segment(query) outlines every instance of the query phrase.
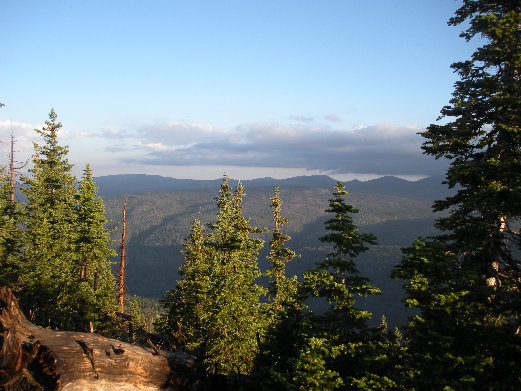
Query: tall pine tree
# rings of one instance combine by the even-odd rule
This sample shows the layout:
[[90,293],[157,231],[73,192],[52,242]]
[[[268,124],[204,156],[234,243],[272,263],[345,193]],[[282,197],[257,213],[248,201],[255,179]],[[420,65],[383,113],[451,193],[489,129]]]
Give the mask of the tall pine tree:
[[25,287],[22,296],[22,302],[34,321],[43,325],[68,326],[71,320],[69,303],[70,301],[69,290],[64,289],[70,282],[76,257],[76,249],[74,244],[76,239],[75,224],[75,198],[76,194],[75,179],[71,172],[72,166],[67,160],[68,147],[58,145],[58,133],[61,128],[61,123],[57,122],[57,115],[52,109],[43,129],[35,129],[44,140],[44,145],[34,144],[33,167],[30,171],[31,175],[25,178],[23,192],[28,200],[25,209],[25,250],[24,273]]
[[289,279],[286,275],[286,264],[301,255],[285,246],[291,237],[283,233],[282,229],[288,220],[281,215],[282,202],[278,185],[271,200],[271,204],[274,224],[269,254],[267,258],[271,265],[266,274],[269,278],[268,285],[267,320],[267,328],[259,347],[259,351],[255,359],[253,371],[246,388],[262,390],[284,389],[290,382],[286,379],[291,378],[290,374],[293,370],[293,362],[299,351],[305,344],[304,304],[300,284],[295,276]]
[[369,279],[360,275],[354,259],[362,253],[368,250],[367,244],[376,244],[376,238],[373,234],[361,233],[353,222],[352,215],[358,213],[358,209],[345,202],[344,198],[347,194],[344,185],[337,183],[335,187],[334,198],[329,200],[329,208],[325,211],[334,215],[325,222],[325,228],[329,232],[318,240],[333,245],[333,250],[324,261],[318,263],[318,267],[305,273],[305,279],[314,296],[323,297],[331,304],[329,309],[322,318],[323,325],[329,329],[332,333],[349,339],[353,335],[366,328],[366,320],[371,317],[367,311],[355,308],[355,296],[366,296],[370,294],[379,294],[380,290],[369,284]]
[[[344,185],[337,183],[327,211],[333,216],[324,223],[328,233],[319,239],[331,245],[333,250],[324,261],[318,263],[316,268],[305,272],[302,286],[296,297],[297,306],[286,307],[277,325],[268,332],[267,338],[273,339],[265,342],[255,368],[255,379],[265,378],[263,389],[293,390],[297,389],[316,390],[348,389],[367,390],[396,388],[398,383],[389,376],[394,372],[400,353],[396,335],[387,333],[383,327],[376,329],[369,328],[366,322],[371,316],[368,312],[356,307],[356,297],[379,293],[378,289],[372,286],[367,279],[359,274],[354,258],[368,249],[368,245],[377,243],[374,235],[359,232],[351,216],[359,211],[345,201],[346,192]],[[329,307],[325,312],[312,313],[302,303],[302,298],[314,298]]]
[[261,313],[260,297],[266,291],[255,282],[261,275],[257,262],[258,252],[263,247],[263,241],[253,235],[263,231],[250,225],[248,220],[242,214],[242,200],[245,194],[243,186],[240,182],[233,193],[225,175],[217,201],[219,211],[216,222],[210,225],[212,232],[207,236],[210,250],[210,259],[212,270],[210,295],[213,302],[213,307],[210,313],[209,330],[213,338],[207,347],[208,363],[211,364],[210,369],[218,373],[246,373],[250,371],[257,348],[257,334],[263,332],[264,322]]
[[155,328],[163,334],[174,334],[182,332],[183,336],[176,346],[202,359],[206,357],[206,349],[212,337],[208,330],[208,314],[212,309],[212,302],[209,292],[211,285],[211,272],[208,254],[208,246],[202,224],[197,218],[193,224],[189,238],[185,241],[183,251],[185,262],[179,269],[179,274],[181,278],[174,289],[170,290],[161,302],[164,307],[168,312],[155,323]]
[[35,130],[44,140],[44,145],[34,144],[33,167],[30,171],[30,175],[24,178],[25,184],[23,191],[27,199],[25,206],[24,257],[21,272],[23,286],[19,294],[23,306],[29,313],[33,321],[42,325],[62,328],[85,329],[90,323],[92,331],[92,325],[102,313],[112,311],[114,300],[114,279],[111,273],[108,257],[115,253],[108,247],[110,242],[109,231],[104,227],[106,223],[103,201],[99,197],[88,165],[77,190],[76,179],[71,172],[72,166],[67,159],[68,147],[59,145],[58,134],[61,128],[55,112],[51,110],[49,119],[41,130]]
[[437,158],[450,159],[450,165],[446,174],[446,183],[456,190],[453,196],[435,202],[434,209],[446,215],[438,219],[436,226],[444,233],[431,240],[418,242],[404,251],[404,258],[394,274],[409,281],[406,286],[409,305],[417,307],[421,312],[412,319],[406,335],[410,341],[409,347],[414,387],[440,389],[519,389],[521,385],[518,364],[521,360],[521,277],[519,220],[521,213],[521,4],[517,1],[465,0],[448,24],[456,26],[464,23],[465,29],[460,35],[468,41],[477,36],[485,43],[474,52],[469,60],[451,65],[460,76],[449,104],[442,109],[440,117],[446,119],[446,123],[430,125],[422,134],[426,139],[423,145],[424,152]]
[[187,338],[184,344],[188,350],[196,354],[207,366],[209,372],[219,374],[248,373],[251,369],[257,349],[257,336],[263,332],[265,323],[261,308],[260,296],[266,292],[256,281],[261,275],[257,262],[258,252],[264,243],[253,235],[262,231],[250,225],[248,220],[242,215],[243,186],[239,183],[234,192],[225,175],[217,199],[218,213],[216,222],[209,225],[211,232],[205,236],[199,221],[195,222],[189,239],[184,246],[185,262],[180,271],[183,278],[163,302],[169,313],[160,323],[160,328],[173,334],[179,331],[178,321]]
[[286,264],[295,258],[301,256],[284,245],[290,240],[290,237],[282,232],[282,228],[288,220],[281,215],[282,200],[280,198],[280,191],[277,185],[275,189],[275,195],[271,199],[271,204],[274,224],[272,238],[270,242],[270,252],[267,258],[271,262],[271,266],[266,274],[270,277],[268,289],[269,295],[269,302],[272,307],[272,311],[276,313],[282,310],[284,305],[296,300],[298,285],[296,276],[289,278],[286,275]]
[[79,324],[88,323],[92,325],[101,314],[115,311],[115,281],[108,258],[117,254],[109,246],[112,241],[109,237],[111,230],[104,227],[107,223],[103,201],[97,194],[98,189],[95,185],[90,167],[88,163],[79,185],[79,191],[76,196],[75,213],[76,220],[75,225],[75,262],[72,270],[73,276],[69,281],[70,297],[75,299],[70,302],[70,313],[75,313]]
[[329,303],[329,307],[325,313],[312,316],[310,337],[306,348],[302,350],[296,362],[293,380],[299,387],[309,389],[333,389],[341,387],[363,390],[378,389],[392,389],[396,384],[387,377],[388,359],[385,355],[395,347],[389,347],[387,334],[368,328],[367,321],[372,315],[367,311],[356,307],[356,297],[380,293],[379,289],[371,285],[368,278],[360,275],[355,260],[357,256],[368,250],[368,245],[376,245],[376,238],[372,233],[360,233],[351,216],[359,211],[345,201],[345,186],[338,182],[335,186],[333,196],[329,201],[329,208],[325,211],[333,215],[325,223],[327,234],[318,239],[333,246],[333,250],[324,261],[318,263],[317,268],[307,271],[304,275],[304,283],[312,296],[321,298]]

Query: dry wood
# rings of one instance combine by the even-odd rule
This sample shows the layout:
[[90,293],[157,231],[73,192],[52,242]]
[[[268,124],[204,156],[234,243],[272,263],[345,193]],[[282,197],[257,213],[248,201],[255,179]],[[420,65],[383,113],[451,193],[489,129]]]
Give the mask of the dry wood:
[[125,237],[126,233],[126,211],[127,199],[125,199],[123,206],[122,234],[121,245],[121,255],[119,271],[118,280],[118,301],[120,308],[121,312],[124,312],[124,297],[125,287],[124,283],[125,279],[125,267],[126,245],[126,241]]
[[180,351],[172,352],[161,351],[156,346],[152,350],[101,336],[96,334],[43,329],[33,325],[26,319],[19,307],[16,299],[9,288],[0,287],[0,391],[25,390],[186,390],[198,390],[207,389],[204,373],[195,362],[193,357]]

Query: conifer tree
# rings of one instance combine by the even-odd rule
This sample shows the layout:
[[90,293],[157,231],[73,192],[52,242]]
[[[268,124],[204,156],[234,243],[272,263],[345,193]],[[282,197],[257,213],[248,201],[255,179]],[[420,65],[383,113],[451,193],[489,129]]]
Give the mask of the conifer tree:
[[129,326],[129,341],[135,341],[138,336],[143,333],[144,329],[143,327],[144,323],[143,311],[140,306],[138,299],[136,295],[134,295],[131,301],[130,306],[130,314],[131,318]]
[[184,346],[206,364],[210,373],[223,374],[236,373],[245,374],[250,371],[257,348],[257,336],[264,331],[265,324],[261,311],[260,296],[266,292],[256,281],[261,275],[257,262],[258,252],[264,242],[253,235],[262,231],[250,225],[248,220],[242,215],[243,186],[239,183],[235,191],[229,186],[228,179],[225,175],[216,201],[219,209],[216,222],[209,225],[211,231],[208,235],[204,235],[201,224],[196,219],[184,250],[185,262],[180,271],[182,279],[163,302],[169,314],[159,322],[159,329],[174,334],[179,332],[180,326],[186,339]]
[[22,244],[22,212],[19,204],[16,200],[15,194],[17,190],[16,179],[19,174],[18,171],[26,165],[20,163],[15,160],[15,147],[16,141],[13,134],[10,135],[10,146],[9,161],[7,167],[0,167],[0,275],[0,286],[9,286],[13,291],[18,292],[22,287],[21,280]]
[[367,244],[376,244],[376,237],[372,234],[359,232],[352,219],[352,214],[358,213],[358,209],[345,202],[344,198],[347,194],[344,186],[338,182],[335,186],[334,198],[329,200],[329,207],[326,211],[334,216],[325,222],[325,228],[329,232],[318,240],[333,244],[333,252],[328,255],[324,261],[318,263],[318,267],[305,273],[305,279],[314,296],[326,298],[331,305],[322,320],[325,327],[329,328],[332,333],[347,338],[366,328],[366,320],[371,317],[368,312],[355,307],[355,296],[366,296],[370,294],[379,294],[380,290],[369,284],[369,279],[360,275],[354,260],[358,255],[368,250]]
[[275,189],[275,195],[271,199],[271,206],[273,210],[273,216],[274,224],[272,238],[270,242],[270,252],[267,258],[271,262],[271,266],[267,273],[270,278],[268,291],[269,293],[269,301],[272,305],[272,310],[276,312],[281,311],[284,304],[296,300],[298,285],[296,277],[288,278],[285,272],[287,263],[300,255],[285,246],[285,243],[290,240],[290,237],[282,232],[282,228],[288,220],[281,216],[281,211],[282,201],[280,198],[280,192],[278,186]]
[[92,173],[88,164],[77,190],[75,177],[71,173],[72,166],[67,160],[68,148],[58,144],[58,132],[62,128],[53,109],[49,118],[42,130],[36,130],[44,139],[44,145],[34,144],[35,152],[30,176],[24,178],[26,186],[22,189],[27,199],[24,210],[25,217],[24,248],[22,268],[21,273],[23,286],[19,294],[22,304],[35,322],[47,326],[85,329],[88,324],[92,327],[98,317],[104,312],[113,311],[115,286],[108,259],[114,253],[109,247],[109,230],[105,229],[106,222],[103,201],[97,196],[97,188],[93,182]]
[[286,389],[291,384],[290,380],[294,369],[294,361],[299,351],[305,344],[306,335],[305,310],[300,284],[295,276],[289,279],[286,275],[286,264],[300,255],[285,246],[291,237],[283,233],[282,228],[288,220],[281,215],[282,202],[279,189],[277,186],[271,201],[274,223],[272,238],[270,242],[270,252],[267,258],[271,263],[271,267],[266,273],[269,278],[268,293],[267,328],[259,347],[259,351],[255,359],[252,374],[246,387],[261,390]]
[[75,300],[70,303],[70,311],[77,314],[79,323],[93,323],[103,313],[113,312],[115,308],[115,280],[111,270],[111,266],[108,258],[117,254],[109,246],[112,241],[109,237],[111,230],[104,227],[107,223],[103,201],[97,194],[98,189],[95,185],[89,164],[87,165],[79,185],[79,191],[76,197],[75,251],[76,255],[72,278],[69,285],[70,295]]
[[252,235],[263,231],[250,225],[248,220],[242,215],[242,200],[244,196],[244,189],[240,181],[234,193],[228,183],[228,179],[225,175],[217,201],[219,211],[216,222],[210,225],[212,231],[208,236],[210,264],[212,270],[210,296],[212,300],[212,310],[209,315],[208,330],[212,338],[206,347],[208,367],[218,373],[246,373],[250,371],[257,348],[257,335],[264,330],[264,321],[261,315],[260,297],[265,291],[255,280],[261,276],[257,261],[258,253],[264,242]]
[[21,302],[29,310],[33,321],[44,325],[65,326],[71,321],[69,312],[71,298],[68,290],[63,288],[70,284],[76,257],[76,249],[74,244],[76,240],[75,223],[75,198],[76,194],[75,179],[71,172],[72,165],[67,160],[68,148],[58,145],[58,133],[61,128],[61,123],[57,122],[57,115],[52,109],[43,129],[35,131],[44,139],[44,145],[34,144],[33,167],[30,171],[31,175],[24,179],[26,185],[23,190],[27,200],[25,211],[25,255],[23,275],[25,283]]
[[448,23],[455,26],[465,24],[466,28],[460,35],[467,40],[479,35],[484,43],[469,59],[451,65],[460,76],[449,104],[440,111],[445,123],[431,125],[422,134],[426,139],[423,145],[424,152],[437,158],[450,159],[450,165],[446,174],[446,183],[456,190],[453,196],[435,202],[434,210],[446,213],[435,224],[443,233],[432,240],[421,240],[405,250],[402,262],[393,274],[410,282],[406,284],[408,304],[419,309],[420,314],[412,318],[406,336],[409,340],[410,364],[413,375],[412,386],[422,389],[428,384],[432,389],[519,389],[521,385],[518,364],[521,360],[521,308],[520,283],[521,279],[519,251],[521,240],[518,227],[521,214],[521,5],[518,1],[465,0]]
[[399,335],[387,332],[384,324],[376,329],[369,328],[366,322],[370,317],[370,313],[355,307],[355,297],[381,293],[378,289],[369,284],[369,280],[359,274],[355,261],[356,257],[368,249],[367,245],[376,243],[376,238],[373,234],[360,233],[351,216],[359,211],[343,199],[347,194],[344,185],[337,183],[327,212],[334,215],[324,223],[328,234],[318,239],[333,246],[333,250],[324,261],[318,263],[316,268],[304,273],[304,295],[308,297],[318,297],[330,304],[325,314],[317,314],[307,312],[295,313],[286,319],[295,324],[295,330],[288,334],[298,347],[284,365],[277,365],[281,370],[273,374],[277,388],[291,390],[295,389],[318,390],[346,389],[363,390],[390,390],[398,388],[398,380],[394,374],[396,367],[401,361],[401,350],[398,343]]
[[206,239],[201,222],[197,218],[193,224],[189,237],[185,242],[183,252],[185,260],[179,271],[181,278],[176,287],[168,292],[166,297],[161,302],[168,311],[154,326],[165,335],[178,333],[182,329],[183,337],[179,348],[189,352],[199,358],[206,358],[206,347],[212,337],[209,333],[207,324],[208,314],[212,309],[212,301],[209,293],[211,273]]
[[[367,245],[377,243],[374,235],[359,232],[351,217],[359,211],[344,201],[346,193],[342,184],[337,183],[327,212],[334,215],[324,225],[328,233],[319,239],[332,245],[333,251],[314,269],[305,272],[303,285],[296,296],[296,302],[301,305],[286,307],[276,327],[268,331],[267,340],[261,347],[261,353],[256,363],[254,375],[256,380],[265,379],[260,389],[301,390],[330,390],[339,388],[361,390],[389,390],[397,388],[397,379],[393,379],[396,365],[402,360],[397,334],[387,332],[384,325],[377,329],[370,329],[365,322],[371,316],[368,312],[355,307],[355,296],[380,293],[378,289],[369,284],[369,280],[359,274],[354,258],[368,249]],[[315,314],[305,308],[301,301],[311,297],[319,298],[330,305],[324,314]]]
[[0,172],[0,286],[8,286],[14,291],[21,289],[21,259],[22,243],[20,239],[22,234],[19,224],[21,217],[18,205],[11,200],[11,186],[10,179],[6,172],[2,169]]

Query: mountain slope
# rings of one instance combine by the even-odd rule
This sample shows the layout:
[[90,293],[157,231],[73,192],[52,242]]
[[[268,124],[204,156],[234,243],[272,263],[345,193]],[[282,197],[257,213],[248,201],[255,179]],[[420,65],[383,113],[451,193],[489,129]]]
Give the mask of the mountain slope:
[[[208,180],[177,179],[155,175],[127,174],[129,175],[118,175],[104,176],[96,178],[96,184],[100,187],[99,195],[106,197],[110,197],[125,194],[139,194],[149,192],[155,192],[181,190],[219,189],[221,179]],[[366,181],[360,181],[356,180],[345,182],[347,191],[354,192],[389,195],[419,200],[426,200],[431,201],[445,197],[449,194],[445,186],[441,185],[442,177],[431,177],[412,182],[392,176],[386,176],[377,179]],[[284,179],[274,179],[269,177],[242,181],[243,185],[248,189],[260,187],[273,187],[278,184],[281,188],[306,187],[316,187],[330,189],[335,185],[336,181],[328,176],[320,175],[302,176]],[[237,185],[237,180],[231,179],[229,183],[233,186]]]
[[[213,221],[217,212],[215,200],[221,181],[215,181],[213,188],[203,188],[133,194],[105,197],[108,217],[113,220],[113,228],[120,225],[123,200],[127,196],[127,248],[128,252],[127,285],[131,294],[160,297],[168,290],[174,287],[178,278],[177,270],[183,261],[181,251],[183,240],[187,237],[194,219],[199,218],[204,224]],[[357,183],[353,183],[347,201],[361,210],[355,217],[355,221],[362,231],[373,232],[378,236],[379,246],[374,246],[359,259],[359,268],[362,273],[373,279],[375,285],[383,289],[385,296],[363,301],[378,319],[381,314],[387,315],[390,324],[404,323],[406,311],[401,303],[401,281],[394,281],[389,278],[390,271],[400,258],[400,247],[408,245],[419,235],[432,235],[434,218],[429,201],[380,194],[376,192],[397,192],[384,186],[383,181],[370,183],[360,182],[360,188],[370,190],[375,193],[363,193],[355,191]],[[330,250],[317,239],[325,233],[323,223],[327,217],[325,211],[332,191],[322,186],[306,186],[305,178],[294,178],[285,185],[281,185],[282,213],[289,221],[284,230],[293,237],[288,245],[303,256],[288,265],[288,273],[301,276],[303,272],[325,257]],[[244,215],[251,218],[252,225],[271,228],[272,218],[270,199],[273,195],[273,186],[259,186],[264,183],[273,184],[272,179],[265,179],[256,181],[257,186],[245,186]],[[268,244],[271,234],[265,234],[265,247],[259,259],[260,266],[264,269],[268,267],[265,257],[269,251]],[[399,184],[405,193],[408,184],[388,177],[387,185]],[[331,178],[311,178],[312,183],[318,179],[322,184],[335,183]],[[118,243],[121,232],[117,229],[112,235]]]

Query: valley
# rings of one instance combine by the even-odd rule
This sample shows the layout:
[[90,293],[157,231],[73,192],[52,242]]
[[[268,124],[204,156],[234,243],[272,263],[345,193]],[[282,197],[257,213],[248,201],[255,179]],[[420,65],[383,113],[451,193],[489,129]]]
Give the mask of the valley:
[[[215,218],[217,208],[214,200],[220,185],[220,180],[210,181],[184,181],[170,178],[126,175],[106,181],[107,177],[97,178],[100,194],[104,195],[107,217],[111,220],[113,247],[118,248],[121,236],[120,226],[123,201],[127,197],[127,265],[126,282],[129,294],[155,298],[163,297],[167,291],[174,287],[178,278],[177,270],[184,260],[181,250],[183,242],[187,237],[194,219],[198,218],[204,223],[211,223]],[[447,194],[441,179],[429,178],[415,182],[409,182],[393,177],[386,177],[366,182],[354,181],[346,184],[349,193],[347,201],[360,210],[353,218],[361,232],[371,232],[377,236],[379,242],[356,260],[361,274],[370,278],[383,292],[382,296],[359,299],[360,306],[367,308],[373,313],[373,323],[379,323],[383,314],[391,325],[405,324],[408,313],[402,302],[402,282],[389,277],[393,266],[399,262],[401,255],[400,248],[411,244],[416,237],[434,235],[433,221],[435,217],[431,210],[432,196]],[[304,271],[311,268],[328,254],[330,249],[317,239],[324,234],[324,221],[328,218],[325,212],[334,182],[332,178],[320,176],[316,177],[300,177],[277,181],[270,178],[244,182],[246,195],[244,199],[244,216],[250,218],[252,225],[270,229],[272,224],[270,201],[276,184],[280,185],[283,216],[289,220],[283,230],[292,237],[287,246],[303,255],[288,264],[287,274],[301,277]],[[259,266],[266,271],[271,233],[262,234],[265,244],[259,256]],[[145,191],[154,188],[158,191]]]

